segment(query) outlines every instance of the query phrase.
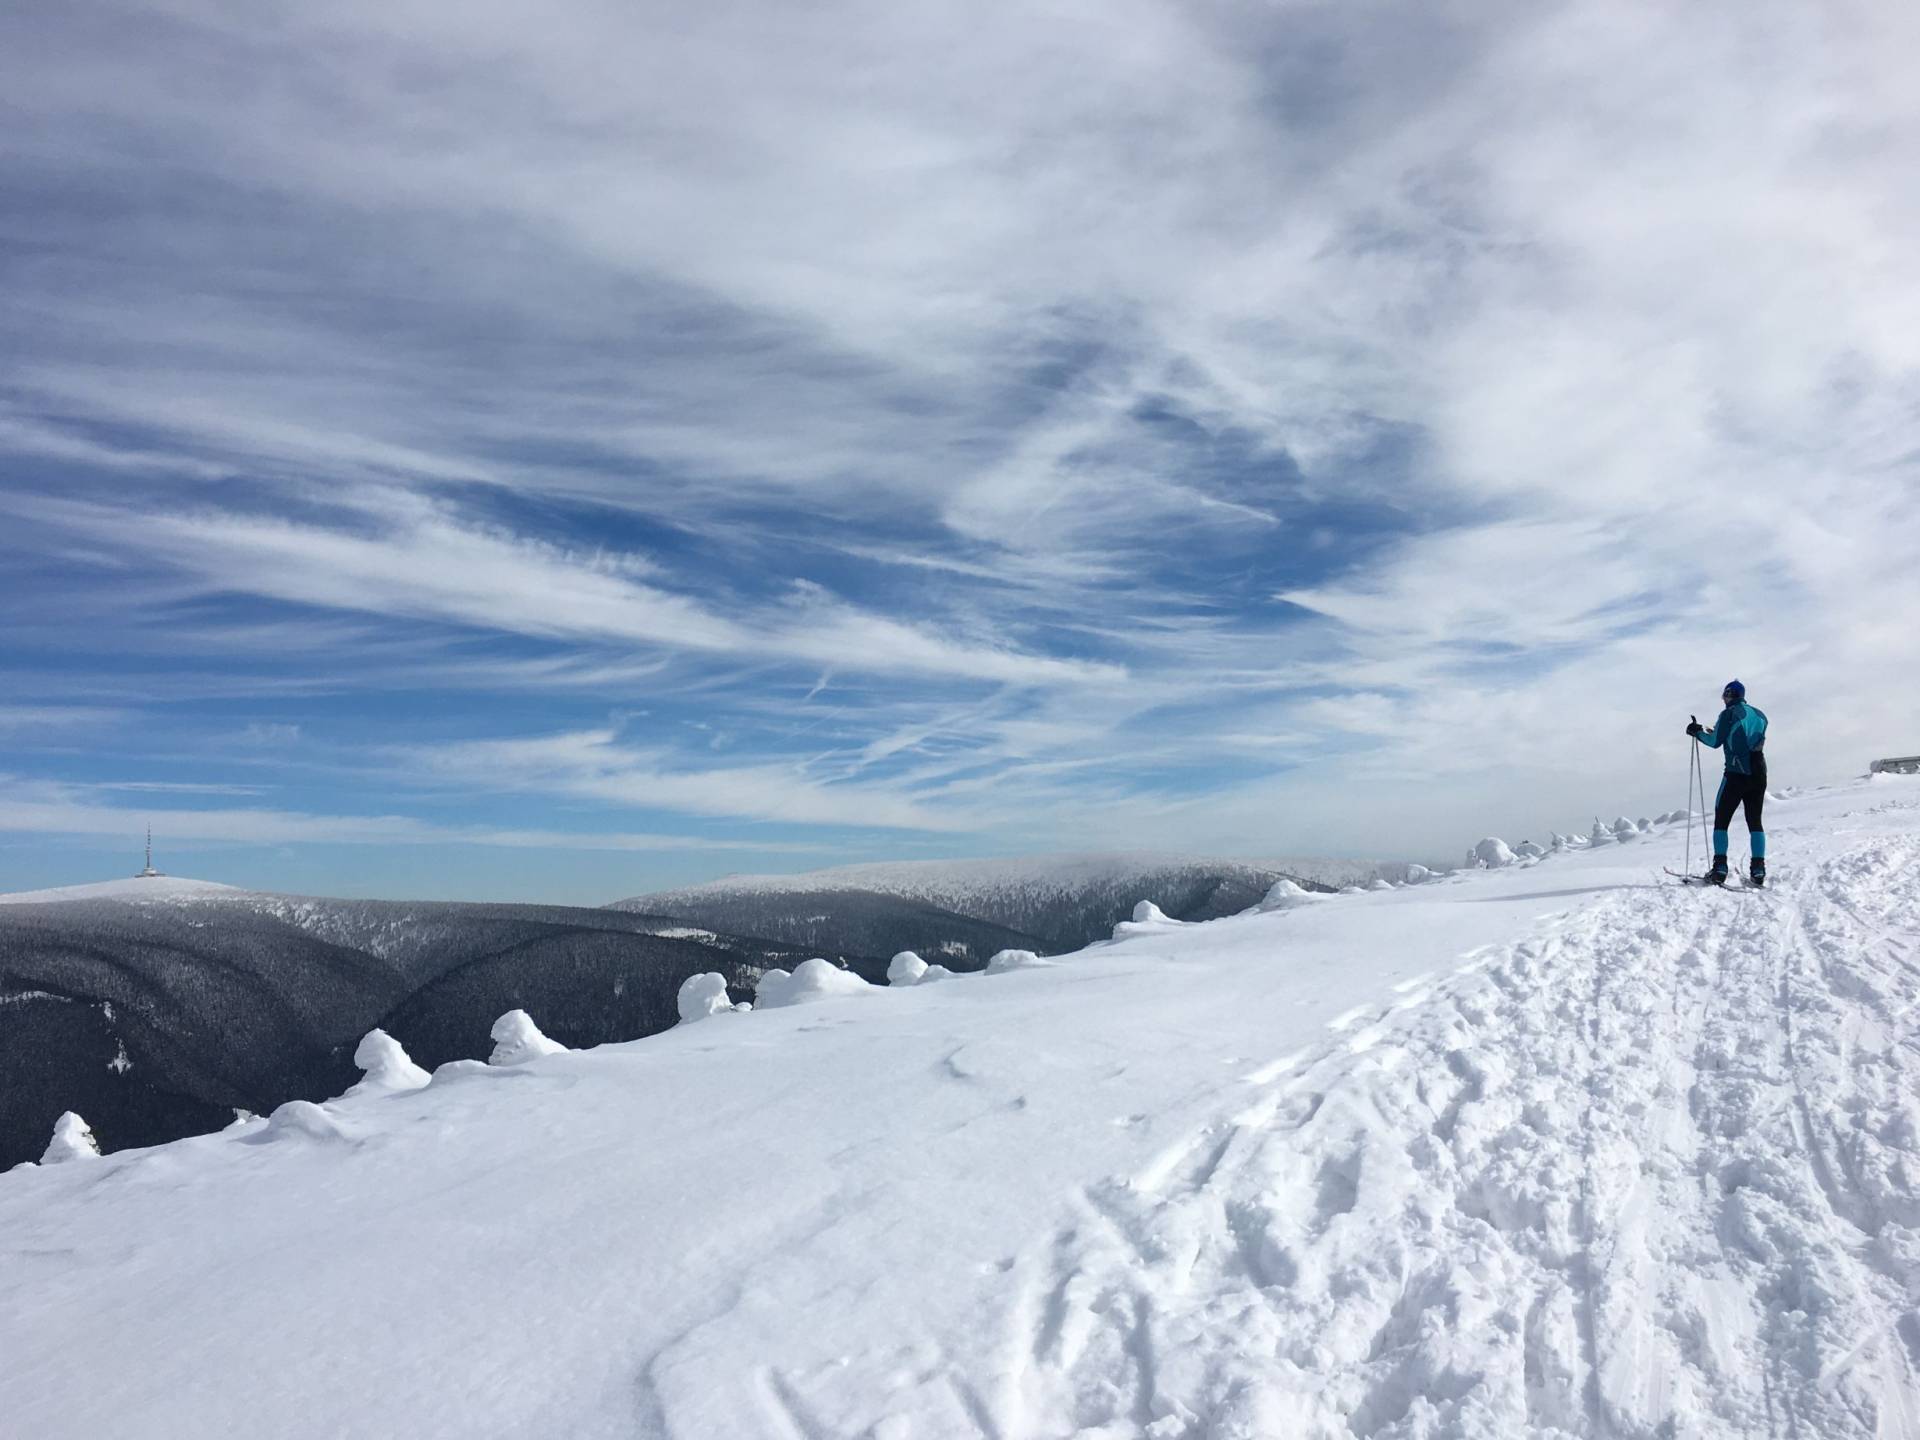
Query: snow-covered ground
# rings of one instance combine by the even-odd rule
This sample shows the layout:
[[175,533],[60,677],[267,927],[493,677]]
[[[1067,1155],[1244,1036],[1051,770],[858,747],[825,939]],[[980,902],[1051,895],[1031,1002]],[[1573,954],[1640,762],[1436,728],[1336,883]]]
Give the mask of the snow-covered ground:
[[1774,889],[1726,894],[1666,882],[1683,849],[1681,827],[1413,887],[1279,900],[1267,911],[1191,927],[1141,914],[1119,940],[1046,964],[884,989],[776,981],[772,1008],[718,1013],[631,1045],[541,1056],[515,1021],[508,1064],[457,1063],[416,1089],[384,1046],[367,1047],[385,1081],[325,1107],[299,1103],[212,1137],[0,1175],[0,1411],[7,1434],[62,1436],[915,1437],[1920,1436],[1920,779],[1885,778],[1772,806]]
[[105,900],[128,902],[195,903],[247,896],[252,893],[219,883],[171,876],[157,875],[38,890],[0,894],[0,904],[37,904]]

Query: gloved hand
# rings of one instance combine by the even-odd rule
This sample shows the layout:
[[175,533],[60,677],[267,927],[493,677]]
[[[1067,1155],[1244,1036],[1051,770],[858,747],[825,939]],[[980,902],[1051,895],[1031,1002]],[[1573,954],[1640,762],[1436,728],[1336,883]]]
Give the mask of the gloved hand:
[[1705,733],[1705,729],[1698,720],[1696,716],[1690,718],[1690,722],[1686,730],[1687,736],[1696,738]]

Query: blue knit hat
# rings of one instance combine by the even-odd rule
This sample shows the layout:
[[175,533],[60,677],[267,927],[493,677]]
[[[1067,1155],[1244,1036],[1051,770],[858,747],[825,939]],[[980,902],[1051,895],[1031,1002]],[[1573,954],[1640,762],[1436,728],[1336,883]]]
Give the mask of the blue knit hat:
[[1723,696],[1729,696],[1737,700],[1744,700],[1745,692],[1744,684],[1737,678],[1729,681],[1723,689]]

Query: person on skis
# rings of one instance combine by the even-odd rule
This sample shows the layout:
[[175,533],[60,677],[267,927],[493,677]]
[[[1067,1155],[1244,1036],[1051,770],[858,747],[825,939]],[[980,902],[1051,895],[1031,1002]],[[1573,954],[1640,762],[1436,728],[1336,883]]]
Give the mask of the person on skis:
[[1715,804],[1712,867],[1705,878],[1712,884],[1725,884],[1728,874],[1729,823],[1736,809],[1743,808],[1750,841],[1750,883],[1764,886],[1766,846],[1762,812],[1768,782],[1764,745],[1768,719],[1759,709],[1747,703],[1743,683],[1736,678],[1727,683],[1722,694],[1723,709],[1710,731],[1693,718],[1686,731],[1701,744],[1724,751],[1724,776]]

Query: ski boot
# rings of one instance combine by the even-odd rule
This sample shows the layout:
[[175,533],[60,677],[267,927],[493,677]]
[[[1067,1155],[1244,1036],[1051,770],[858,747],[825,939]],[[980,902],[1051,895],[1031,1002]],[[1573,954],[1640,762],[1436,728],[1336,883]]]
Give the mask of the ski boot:
[[1755,888],[1764,887],[1766,879],[1766,866],[1764,858],[1755,856],[1751,859],[1749,873],[1749,884]]
[[1707,883],[1715,885],[1723,885],[1727,882],[1729,872],[1727,855],[1722,854],[1714,857],[1711,867],[1704,878]]

